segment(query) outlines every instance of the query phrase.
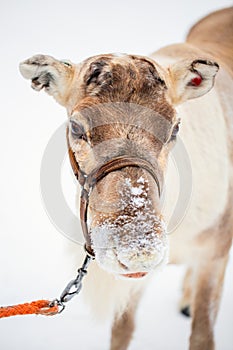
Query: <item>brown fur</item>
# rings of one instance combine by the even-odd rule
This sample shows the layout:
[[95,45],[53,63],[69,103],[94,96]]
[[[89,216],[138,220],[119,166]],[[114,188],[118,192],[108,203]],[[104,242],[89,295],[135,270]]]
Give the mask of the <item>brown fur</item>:
[[132,337],[133,332],[135,327],[135,316],[138,304],[139,298],[140,300],[141,293],[137,293],[137,294],[133,296],[132,300],[129,306],[120,318],[116,317],[114,320],[112,328],[111,346],[111,350],[125,350],[127,349]]

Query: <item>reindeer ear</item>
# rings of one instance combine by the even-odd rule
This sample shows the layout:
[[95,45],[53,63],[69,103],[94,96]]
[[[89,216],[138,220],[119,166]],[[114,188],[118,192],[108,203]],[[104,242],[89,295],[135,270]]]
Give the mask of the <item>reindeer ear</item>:
[[175,104],[179,104],[187,100],[199,97],[207,93],[212,88],[214,84],[214,80],[215,76],[219,69],[219,65],[213,61],[201,59],[197,59],[191,62],[186,60],[180,61],[172,66],[168,68],[169,78],[169,92],[171,100]]
[[67,95],[69,88],[70,83],[74,74],[74,69],[73,65],[69,62],[65,61],[60,61],[50,56],[44,55],[36,55],[22,62],[19,67],[20,71],[22,75],[25,79],[31,79],[31,87],[37,91],[39,91],[44,88],[47,93],[55,98],[60,104],[64,105],[64,101]]

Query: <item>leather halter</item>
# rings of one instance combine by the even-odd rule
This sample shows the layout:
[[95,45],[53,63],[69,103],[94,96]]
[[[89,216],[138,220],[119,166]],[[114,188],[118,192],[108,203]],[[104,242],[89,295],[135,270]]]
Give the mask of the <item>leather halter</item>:
[[119,156],[112,159],[108,161],[102,165],[94,169],[91,173],[87,175],[81,170],[77,161],[76,160],[75,155],[70,146],[67,131],[67,140],[69,157],[72,168],[75,176],[82,187],[82,190],[80,200],[80,215],[81,225],[84,237],[86,242],[85,247],[88,254],[94,257],[94,252],[91,246],[91,240],[88,228],[87,221],[87,216],[89,201],[89,196],[92,190],[97,183],[110,173],[114,171],[120,170],[126,167],[136,167],[144,169],[152,176],[156,183],[158,190],[159,196],[161,196],[161,192],[160,183],[158,178],[155,172],[155,169],[150,162],[142,158],[133,156]]

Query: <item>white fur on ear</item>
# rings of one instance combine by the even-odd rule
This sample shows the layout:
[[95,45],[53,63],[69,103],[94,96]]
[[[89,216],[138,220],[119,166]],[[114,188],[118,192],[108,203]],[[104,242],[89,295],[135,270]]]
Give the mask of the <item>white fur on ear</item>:
[[74,73],[74,69],[73,65],[69,62],[65,61],[60,61],[50,56],[44,55],[36,55],[20,63],[19,68],[20,72],[25,79],[31,79],[31,87],[37,91],[39,91],[44,88],[47,93],[55,98],[60,104],[64,104],[64,99],[66,98],[69,85]]
[[219,69],[219,65],[213,61],[202,59],[197,59],[193,61],[182,60],[168,68],[169,79],[168,83],[169,89],[169,94],[171,101],[175,104],[179,104],[187,100],[199,97],[207,93],[213,87],[214,83],[214,79]]

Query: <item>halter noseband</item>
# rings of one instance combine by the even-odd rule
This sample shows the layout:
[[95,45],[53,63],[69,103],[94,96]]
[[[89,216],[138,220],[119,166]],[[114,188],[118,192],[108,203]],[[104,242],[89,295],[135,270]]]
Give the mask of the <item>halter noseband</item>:
[[99,167],[95,168],[91,173],[87,175],[81,170],[73,152],[70,146],[67,131],[67,140],[69,157],[72,168],[75,176],[82,187],[82,190],[80,200],[80,215],[81,225],[84,237],[86,242],[85,244],[85,248],[88,254],[94,257],[94,252],[91,246],[91,240],[90,235],[88,230],[87,219],[87,215],[89,203],[89,196],[92,190],[98,182],[110,173],[114,171],[120,170],[126,167],[136,167],[144,169],[152,176],[156,183],[158,190],[159,196],[161,196],[161,192],[160,183],[154,168],[150,162],[142,158],[134,156],[119,156],[112,159],[108,161]]

